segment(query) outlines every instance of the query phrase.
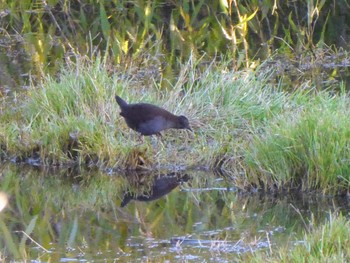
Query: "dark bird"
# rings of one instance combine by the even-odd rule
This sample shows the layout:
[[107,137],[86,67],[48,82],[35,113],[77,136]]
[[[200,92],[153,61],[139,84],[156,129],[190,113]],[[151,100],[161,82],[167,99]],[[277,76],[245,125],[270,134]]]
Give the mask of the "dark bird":
[[129,128],[134,130],[145,136],[150,136],[155,134],[161,136],[161,131],[172,128],[177,129],[187,129],[192,131],[190,127],[188,119],[184,116],[178,116],[171,113],[166,110],[154,105],[146,103],[141,103],[129,104],[117,95],[116,100],[121,110],[120,114],[125,120]]

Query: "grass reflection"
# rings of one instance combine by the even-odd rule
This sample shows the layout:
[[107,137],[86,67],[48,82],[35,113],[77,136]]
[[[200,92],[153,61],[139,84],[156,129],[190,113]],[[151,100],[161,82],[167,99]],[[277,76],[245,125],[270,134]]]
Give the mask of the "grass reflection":
[[[153,201],[145,202],[134,200],[122,209],[120,206],[125,195],[132,190],[136,193],[135,182],[130,175],[111,173],[107,174],[97,170],[84,170],[73,168],[56,170],[36,169],[9,164],[1,166],[1,192],[6,192],[9,198],[9,204],[0,215],[0,237],[1,257],[6,259],[29,260],[39,259],[43,261],[80,260],[116,259],[129,261],[140,258],[172,260],[194,254],[204,260],[209,259],[214,252],[219,254],[224,253],[224,258],[233,258],[238,252],[272,249],[292,242],[298,234],[312,223],[316,225],[327,217],[329,210],[347,210],[348,204],[343,200],[339,200],[299,195],[288,194],[277,196],[270,196],[255,194],[246,196],[229,187],[229,181],[219,175],[198,171],[187,171],[186,175],[188,180],[177,186],[169,193]],[[142,194],[148,185],[147,180],[153,183],[149,189],[153,189],[155,180],[169,175],[156,174],[138,175],[143,185]],[[177,178],[183,178],[183,175],[173,175]]]

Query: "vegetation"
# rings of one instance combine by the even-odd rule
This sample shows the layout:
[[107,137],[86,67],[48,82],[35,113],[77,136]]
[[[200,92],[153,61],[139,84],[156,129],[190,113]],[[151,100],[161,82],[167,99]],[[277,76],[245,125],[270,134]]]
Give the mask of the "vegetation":
[[[232,71],[225,63],[213,64],[204,70],[199,69],[199,61],[191,61],[184,67],[177,85],[170,90],[161,93],[153,86],[141,86],[131,79],[123,79],[115,75],[109,75],[106,65],[98,58],[92,61],[82,58],[77,63],[68,65],[62,70],[59,81],[48,76],[39,86],[32,85],[27,92],[18,98],[15,112],[12,107],[3,109],[4,114],[0,118],[0,140],[3,158],[21,161],[37,162],[42,165],[86,164],[90,166],[132,169],[140,168],[144,169],[169,167],[169,159],[176,165],[191,167],[209,167],[223,170],[231,174],[237,184],[244,189],[251,187],[269,190],[278,190],[297,187],[304,190],[319,189],[324,192],[341,193],[348,189],[349,177],[349,166],[347,161],[349,154],[349,121],[346,114],[349,110],[348,94],[344,91],[338,95],[331,95],[326,91],[315,91],[305,83],[303,88],[298,88],[292,93],[283,92],[270,82],[271,72],[263,68],[256,71]],[[160,105],[177,114],[184,114],[188,116],[195,132],[179,131],[166,131],[162,142],[157,139],[155,144],[148,140],[145,144],[137,145],[137,134],[129,129],[118,113],[118,108],[113,98],[117,93],[129,102],[146,101]]]
[[349,97],[346,93],[336,96],[332,96],[324,92],[314,95],[305,95],[310,99],[291,110],[287,111],[268,123],[266,131],[256,136],[250,148],[247,160],[253,170],[246,174],[267,188],[274,188],[278,189],[286,185],[302,190],[311,189],[321,189],[325,192],[346,192],[349,188],[349,178],[350,167],[347,160],[350,155],[349,147],[350,135],[350,123],[347,113],[349,109]]
[[348,235],[350,234],[349,229],[350,223],[344,216],[330,215],[330,219],[325,222],[326,223],[306,233],[301,242],[297,242],[291,250],[288,248],[282,248],[276,251],[269,253],[254,253],[250,255],[245,255],[242,257],[242,262],[246,262],[248,260],[251,262],[327,262],[345,262],[350,259],[349,242]]
[[21,0],[1,1],[2,17],[0,24],[3,40],[8,47],[17,50],[22,44],[26,54],[15,57],[21,61],[27,56],[32,63],[31,75],[42,76],[43,72],[56,73],[59,69],[62,61],[76,60],[71,54],[93,54],[97,49],[112,58],[114,64],[123,68],[127,66],[161,68],[161,75],[173,81],[172,70],[187,61],[191,54],[197,58],[204,55],[210,60],[215,56],[230,56],[233,68],[253,67],[271,56],[277,50],[288,57],[299,56],[309,52],[313,61],[328,54],[316,50],[336,44],[336,49],[346,45],[346,28],[349,23],[350,17],[346,1],[288,1],[224,0],[207,3],[203,1],[112,1],[114,0],[73,2],[65,0],[37,1]]
[[[37,180],[24,180],[32,175],[1,171],[0,202],[6,207],[0,215],[0,259],[25,259],[42,258],[49,261],[60,261],[55,257],[70,257],[65,251],[73,247],[96,256],[102,246],[108,251],[136,252],[125,244],[130,233],[163,239],[179,225],[185,234],[194,226],[193,221],[221,222],[220,228],[243,225],[246,214],[238,219],[232,210],[239,200],[225,192],[218,192],[218,197],[201,193],[167,198],[145,207],[133,206],[135,218],[129,220],[114,202],[125,190],[138,194],[139,175],[130,178],[133,171],[156,171],[156,177],[163,170],[179,171],[194,168],[217,171],[225,176],[228,188],[234,186],[243,191],[262,191],[275,193],[316,191],[323,194],[348,195],[350,185],[349,146],[350,136],[348,76],[350,56],[346,50],[350,15],[347,1],[318,1],[224,0],[207,3],[203,1],[75,1],[57,0],[43,1],[13,0],[0,2],[0,158],[18,163],[26,163],[43,169],[61,167],[98,169],[98,176],[74,171],[77,182],[53,176],[47,178],[36,175]],[[268,251],[255,251],[241,255],[240,260],[281,262],[302,261],[349,261],[348,223],[343,216],[331,216],[330,220],[318,228],[311,225],[301,244],[272,249],[268,240]],[[127,127],[114,100],[116,93],[130,102],[150,102],[188,117],[194,131],[166,131],[162,140],[148,139],[142,145],[138,141],[138,135]],[[234,240],[242,241],[238,233],[218,234],[210,247],[220,252],[220,244]],[[294,224],[284,206],[279,213],[270,213],[269,222],[281,217],[284,223]],[[119,177],[115,180],[99,173],[105,171],[129,171],[129,177]],[[146,176],[140,189],[152,189],[152,180]],[[200,174],[195,183],[203,188],[209,179]],[[29,239],[36,244],[40,252],[26,246]],[[53,241],[57,252],[52,258],[49,249]],[[253,244],[257,234],[245,240],[249,244]],[[84,190],[72,191],[72,186],[84,186]],[[337,80],[345,72],[344,82]],[[200,210],[203,204],[208,205],[205,210]],[[89,228],[95,222],[95,228]]]

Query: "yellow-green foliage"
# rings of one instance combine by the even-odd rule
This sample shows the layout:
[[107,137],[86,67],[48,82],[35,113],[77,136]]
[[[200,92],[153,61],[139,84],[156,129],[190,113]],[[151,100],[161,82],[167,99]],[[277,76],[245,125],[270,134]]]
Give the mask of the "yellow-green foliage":
[[[151,56],[161,60],[171,67],[179,61],[183,63],[194,53],[195,55],[206,54],[212,57],[218,54],[228,55],[233,58],[233,65],[237,68],[250,66],[255,58],[268,58],[275,49],[287,52],[313,49],[315,44],[332,44],[340,41],[344,38],[341,29],[345,27],[350,16],[341,12],[347,6],[341,1],[332,2],[324,1],[273,1],[265,0],[229,1],[225,0],[208,2],[202,1],[121,1],[95,1],[91,0],[72,2],[65,0],[38,1],[20,0],[2,1],[1,7],[3,11],[0,25],[5,35],[19,34],[25,41],[24,49],[31,58],[34,72],[40,72],[43,65],[50,64],[49,70],[58,71],[58,67],[71,51],[82,54],[91,54],[96,47],[111,55],[115,63],[130,64],[130,59],[144,62],[143,58]],[[339,14],[343,16],[343,20],[338,19]]]

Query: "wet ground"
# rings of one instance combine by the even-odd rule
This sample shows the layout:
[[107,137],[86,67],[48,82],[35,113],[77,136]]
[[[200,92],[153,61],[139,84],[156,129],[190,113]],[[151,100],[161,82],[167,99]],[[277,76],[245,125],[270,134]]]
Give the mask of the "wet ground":
[[231,262],[240,254],[258,250],[273,251],[280,246],[294,246],[303,241],[301,233],[310,227],[326,221],[330,212],[337,211],[350,212],[348,200],[313,195],[287,194],[273,196],[256,193],[242,194],[231,185],[231,181],[221,175],[203,171],[171,172],[147,172],[128,174],[115,171],[103,172],[73,168],[54,170],[4,164],[1,167],[0,192],[5,192],[9,200],[8,206],[0,213],[0,226],[3,233],[0,237],[1,256],[8,258],[23,258],[45,262],[74,262],[78,261],[99,262],[107,260],[109,262],[181,261],[192,262]]

